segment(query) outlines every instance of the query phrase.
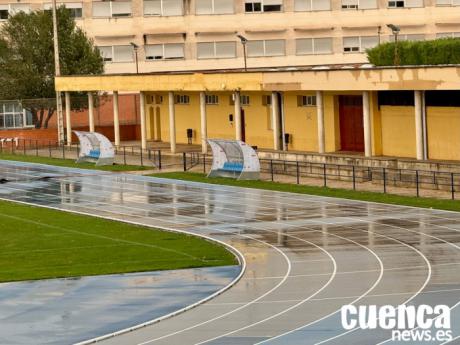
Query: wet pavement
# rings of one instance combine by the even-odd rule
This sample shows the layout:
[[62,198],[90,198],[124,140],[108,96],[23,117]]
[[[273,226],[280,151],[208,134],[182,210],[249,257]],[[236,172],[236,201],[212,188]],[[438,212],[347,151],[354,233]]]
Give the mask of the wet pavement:
[[[112,174],[18,163],[0,162],[0,177],[12,181],[0,186],[0,197],[25,202],[134,222],[162,228],[186,231],[215,238],[234,247],[244,255],[247,265],[244,275],[235,286],[209,302],[160,323],[106,340],[103,344],[256,344],[367,344],[388,343],[392,331],[355,329],[347,332],[341,327],[339,309],[345,304],[365,305],[446,304],[453,308],[452,330],[455,338],[460,335],[460,317],[457,306],[460,299],[460,213],[403,207],[330,198],[203,184],[120,174]],[[54,178],[37,180],[38,176],[55,175]],[[443,341],[424,342],[437,345]]]

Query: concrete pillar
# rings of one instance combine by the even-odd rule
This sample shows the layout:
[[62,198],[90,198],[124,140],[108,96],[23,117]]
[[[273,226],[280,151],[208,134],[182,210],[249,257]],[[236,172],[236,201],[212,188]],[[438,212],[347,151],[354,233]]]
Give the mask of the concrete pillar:
[[119,115],[119,104],[118,91],[113,91],[113,110],[114,136],[115,146],[120,146],[120,136]]
[[325,153],[325,135],[324,118],[323,91],[317,91],[316,94],[317,114],[318,146],[318,152],[321,153]]
[[424,145],[423,140],[424,136],[423,132],[423,120],[422,118],[423,112],[422,108],[423,104],[423,99],[422,101],[423,93],[420,91],[414,91],[414,95],[415,117],[416,143],[416,158],[419,160],[423,160],[424,156],[424,148],[423,150]]
[[237,91],[234,94],[234,113],[235,132],[235,136],[236,140],[242,140],[242,133],[241,104],[240,93],[241,92]]
[[280,150],[280,120],[278,95],[277,92],[272,92],[271,97],[272,126],[273,132],[273,146],[274,150]]
[[145,93],[141,91],[140,94],[140,110],[141,130],[141,148],[146,150],[147,146],[147,139],[146,122],[146,118]]
[[201,137],[202,153],[206,155],[207,149],[207,123],[206,102],[206,96],[205,92],[200,92],[200,115],[201,133]]
[[69,92],[65,92],[65,111],[66,125],[67,145],[71,146],[72,140],[72,135],[71,116],[71,109],[70,94]]
[[95,131],[94,114],[94,101],[92,92],[88,92],[88,107],[89,125],[89,130],[90,132],[94,132]]
[[370,106],[370,92],[368,91],[364,91],[363,94],[363,116],[364,138],[364,145],[365,157],[372,157],[371,129]]
[[168,95],[169,103],[169,122],[170,142],[170,149],[172,153],[176,153],[176,133],[175,114],[174,93],[169,91]]

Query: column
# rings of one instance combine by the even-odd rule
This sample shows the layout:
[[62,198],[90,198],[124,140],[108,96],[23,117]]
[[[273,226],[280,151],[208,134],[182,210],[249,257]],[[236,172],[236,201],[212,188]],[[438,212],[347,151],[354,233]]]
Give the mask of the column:
[[70,96],[70,92],[65,92],[65,109],[66,125],[67,145],[71,146],[72,140],[72,136],[71,117],[71,107]]
[[235,136],[236,140],[242,140],[242,133],[241,112],[241,104],[240,93],[241,92],[237,91],[234,94],[234,112],[235,132]]
[[120,146],[120,136],[119,115],[119,104],[118,91],[113,91],[113,116],[114,122],[113,120],[114,126],[114,136],[115,146]]
[[200,92],[200,117],[201,131],[201,135],[202,153],[206,155],[207,149],[207,124],[206,103],[206,96],[205,92]]
[[176,153],[176,133],[175,114],[174,93],[169,91],[168,95],[169,103],[169,124],[170,144],[170,149],[172,153]]
[[422,113],[423,115],[422,107],[423,103],[422,98],[423,96],[422,91],[414,91],[415,120],[416,140],[416,158],[419,160],[423,160],[424,156],[424,152],[423,147],[424,146],[423,139],[423,124]]
[[318,91],[316,92],[317,114],[318,146],[318,152],[320,153],[324,153],[325,151],[325,138],[324,117],[323,92],[322,91]]
[[90,132],[94,132],[95,131],[94,116],[94,101],[92,92],[88,92],[88,107],[89,125],[89,130]]
[[280,132],[279,105],[278,96],[277,92],[272,92],[271,97],[272,126],[273,132],[273,144],[274,150],[280,150]]
[[364,138],[364,145],[365,157],[372,157],[371,129],[370,108],[370,92],[368,91],[364,91],[363,94],[363,116]]
[[141,90],[140,95],[140,110],[141,130],[141,148],[146,150],[147,146],[147,142],[146,123],[146,119],[145,98],[145,94]]

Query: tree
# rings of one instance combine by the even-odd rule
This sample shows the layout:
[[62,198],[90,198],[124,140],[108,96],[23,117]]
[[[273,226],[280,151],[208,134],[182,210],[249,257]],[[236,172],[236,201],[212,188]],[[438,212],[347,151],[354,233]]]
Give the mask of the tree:
[[[3,25],[0,31],[0,81],[2,86],[0,90],[0,99],[17,99],[22,101],[23,106],[31,112],[36,128],[46,128],[55,111],[55,97],[54,76],[55,70],[54,59],[52,13],[48,10],[28,13],[20,12],[10,18]],[[57,9],[59,52],[62,75],[81,75],[102,74],[104,68],[102,56],[92,40],[88,38],[83,30],[77,27],[70,10],[62,6]],[[72,109],[83,109],[86,105],[79,97],[73,97]]]

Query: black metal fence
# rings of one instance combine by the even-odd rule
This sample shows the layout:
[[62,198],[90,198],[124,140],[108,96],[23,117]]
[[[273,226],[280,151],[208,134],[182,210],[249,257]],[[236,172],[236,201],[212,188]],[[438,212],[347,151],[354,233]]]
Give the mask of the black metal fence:
[[[460,183],[460,172],[436,171],[363,166],[357,165],[348,165],[267,159],[260,159],[261,169],[261,176],[263,180],[349,189],[397,194],[420,196],[426,196],[455,199]],[[212,155],[207,155],[200,152],[186,152],[175,154],[152,148],[142,149],[138,146],[121,146],[116,149],[115,163],[125,165],[139,165],[154,170],[174,170],[193,171],[206,173],[210,170],[212,163]],[[0,139],[0,153],[31,155],[54,158],[74,159],[78,156],[79,144],[65,145],[59,145],[56,141],[27,139],[4,140]]]

